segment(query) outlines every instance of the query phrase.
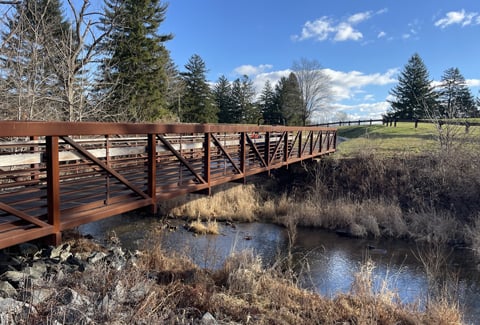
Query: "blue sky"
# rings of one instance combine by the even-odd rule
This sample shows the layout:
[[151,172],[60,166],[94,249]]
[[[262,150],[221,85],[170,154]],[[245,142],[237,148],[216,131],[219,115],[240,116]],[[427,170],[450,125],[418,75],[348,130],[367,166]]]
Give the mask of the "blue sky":
[[174,61],[182,72],[189,58],[194,54],[199,54],[206,63],[209,82],[215,82],[221,74],[232,81],[246,73],[253,81],[259,93],[268,79],[274,84],[280,77],[288,75],[293,62],[302,58],[318,61],[332,80],[335,100],[326,119],[334,119],[336,112],[345,112],[350,119],[377,118],[388,108],[387,101],[390,89],[396,85],[398,74],[413,54],[418,53],[425,62],[432,80],[438,81],[447,68],[458,67],[470,86],[474,96],[479,96],[480,76],[480,1],[476,0],[386,0],[342,0],[330,1],[308,0],[285,1],[281,0],[244,0],[240,1],[218,0],[171,0],[161,32],[174,34],[174,39],[166,44]]

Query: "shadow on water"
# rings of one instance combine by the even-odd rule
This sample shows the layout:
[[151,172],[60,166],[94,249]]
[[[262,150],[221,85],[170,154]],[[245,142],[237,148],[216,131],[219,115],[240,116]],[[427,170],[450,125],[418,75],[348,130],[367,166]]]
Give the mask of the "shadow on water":
[[[375,267],[373,272],[374,289],[379,290],[385,286],[397,294],[403,303],[415,303],[425,301],[429,285],[424,266],[416,257],[420,249],[415,243],[390,240],[377,240],[345,238],[333,233],[316,229],[299,228],[293,252],[295,270],[301,272],[308,268],[308,272],[301,277],[303,285],[324,295],[331,297],[341,292],[348,292],[351,288],[354,275],[369,257],[374,263]],[[221,235],[196,236],[184,229],[181,221],[177,221],[176,230],[157,232],[162,246],[165,250],[182,253],[191,257],[199,266],[212,269],[220,267],[227,256],[233,252],[249,249],[261,256],[265,264],[271,264],[287,253],[288,238],[285,229],[276,225],[257,223],[250,223],[230,225],[220,223]],[[472,253],[466,250],[448,251],[448,259],[443,268],[450,274],[455,274],[458,288],[455,294],[466,317],[465,322],[474,324],[480,316],[480,273]],[[82,233],[91,235],[98,240],[104,240],[110,231],[114,231],[124,247],[131,250],[148,248],[145,244],[155,238],[146,238],[148,231],[163,225],[158,219],[131,213],[84,225],[79,228]]]

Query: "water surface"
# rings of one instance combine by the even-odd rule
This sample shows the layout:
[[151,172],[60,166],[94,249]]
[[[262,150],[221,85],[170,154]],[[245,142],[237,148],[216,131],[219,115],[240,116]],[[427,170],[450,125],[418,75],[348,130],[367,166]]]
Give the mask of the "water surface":
[[[431,255],[430,249],[411,242],[392,240],[354,239],[339,236],[335,233],[315,229],[299,228],[292,251],[294,268],[298,273],[303,285],[327,296],[333,296],[341,292],[351,291],[354,275],[367,260],[373,261],[374,290],[390,289],[397,294],[399,300],[405,303],[423,303],[427,298],[432,283],[427,277],[424,263],[419,262],[419,257]],[[163,223],[158,219],[135,213],[130,213],[81,226],[80,231],[85,234],[90,234],[101,241],[113,230],[124,247],[131,250],[148,248],[149,242],[160,241],[164,249],[187,254],[201,267],[218,268],[232,252],[248,249],[261,256],[265,266],[286,258],[288,247],[288,236],[284,228],[275,225],[259,223],[252,223],[229,225],[220,223],[221,235],[196,236],[184,229],[181,221],[168,221],[177,228],[172,231],[164,230],[151,235],[150,230],[162,227]],[[440,267],[449,277],[435,279],[439,282],[454,281],[457,289],[453,294],[457,297],[468,323],[475,324],[480,317],[480,273],[473,255],[470,250],[455,250],[448,248],[441,254],[448,257]]]

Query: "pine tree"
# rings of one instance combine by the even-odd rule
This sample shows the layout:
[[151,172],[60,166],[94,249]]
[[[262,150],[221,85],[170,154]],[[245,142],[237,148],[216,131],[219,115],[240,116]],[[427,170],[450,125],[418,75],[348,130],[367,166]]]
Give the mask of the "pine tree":
[[436,95],[429,79],[429,74],[423,61],[418,54],[414,54],[405,66],[398,79],[398,84],[389,93],[396,98],[389,102],[391,105],[391,111],[387,114],[390,117],[405,119],[409,119],[430,117],[434,111],[436,106]]
[[276,94],[269,80],[266,80],[265,84],[259,99],[259,107],[265,124],[284,124],[285,121],[280,111],[280,107],[279,107],[277,99]]
[[102,47],[106,55],[101,67],[102,72],[99,90],[108,94],[110,106],[105,107],[112,120],[131,121],[153,121],[170,114],[167,109],[166,94],[168,86],[168,77],[166,71],[166,66],[169,61],[169,53],[163,44],[174,37],[170,34],[159,34],[159,28],[164,20],[167,9],[167,5],[158,0],[107,0],[105,9],[104,30],[112,29],[111,36],[103,42]]
[[165,69],[167,76],[167,88],[166,101],[168,109],[171,115],[169,119],[178,121],[180,117],[181,106],[181,97],[184,91],[184,84],[181,76],[179,71],[177,67],[169,55]]
[[233,107],[232,98],[232,88],[230,83],[226,77],[223,74],[218,80],[213,89],[213,93],[216,104],[219,110],[218,115],[218,121],[221,123],[233,123],[233,119],[231,115]]
[[181,114],[181,122],[200,123],[214,123],[218,121],[218,109],[215,103],[213,96],[206,79],[206,72],[207,72],[205,63],[199,55],[195,54],[194,53],[185,66],[186,71],[181,73],[185,87],[185,91],[181,101],[181,105],[182,109]]
[[302,116],[302,98],[297,79],[295,73],[290,73],[289,78],[282,77],[278,83],[275,88],[276,97],[276,101],[282,115],[285,120],[287,125],[303,125]]
[[438,90],[439,100],[438,108],[440,117],[448,118],[469,117],[474,117],[478,116],[478,108],[476,107],[475,100],[469,89],[463,76],[460,72],[458,68],[449,68],[444,73],[441,79],[441,83]]
[[256,124],[261,116],[259,108],[254,102],[255,96],[255,91],[253,85],[253,83],[245,74],[242,78],[238,78],[233,82],[232,89],[233,110],[232,111],[232,123],[243,123]]

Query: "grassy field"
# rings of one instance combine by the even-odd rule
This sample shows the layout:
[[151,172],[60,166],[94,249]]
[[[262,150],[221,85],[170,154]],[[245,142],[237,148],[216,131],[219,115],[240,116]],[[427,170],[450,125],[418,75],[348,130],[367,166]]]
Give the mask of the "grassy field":
[[380,154],[388,156],[405,153],[426,153],[438,150],[441,146],[441,139],[451,140],[451,143],[458,145],[478,146],[478,140],[480,137],[480,127],[476,126],[471,126],[468,134],[465,133],[465,127],[452,125],[444,126],[440,131],[435,124],[419,123],[416,129],[413,122],[401,122],[395,127],[381,125],[347,126],[338,128],[338,136],[350,140],[341,142],[338,147],[337,155],[344,157],[355,155],[360,153],[375,154]]

